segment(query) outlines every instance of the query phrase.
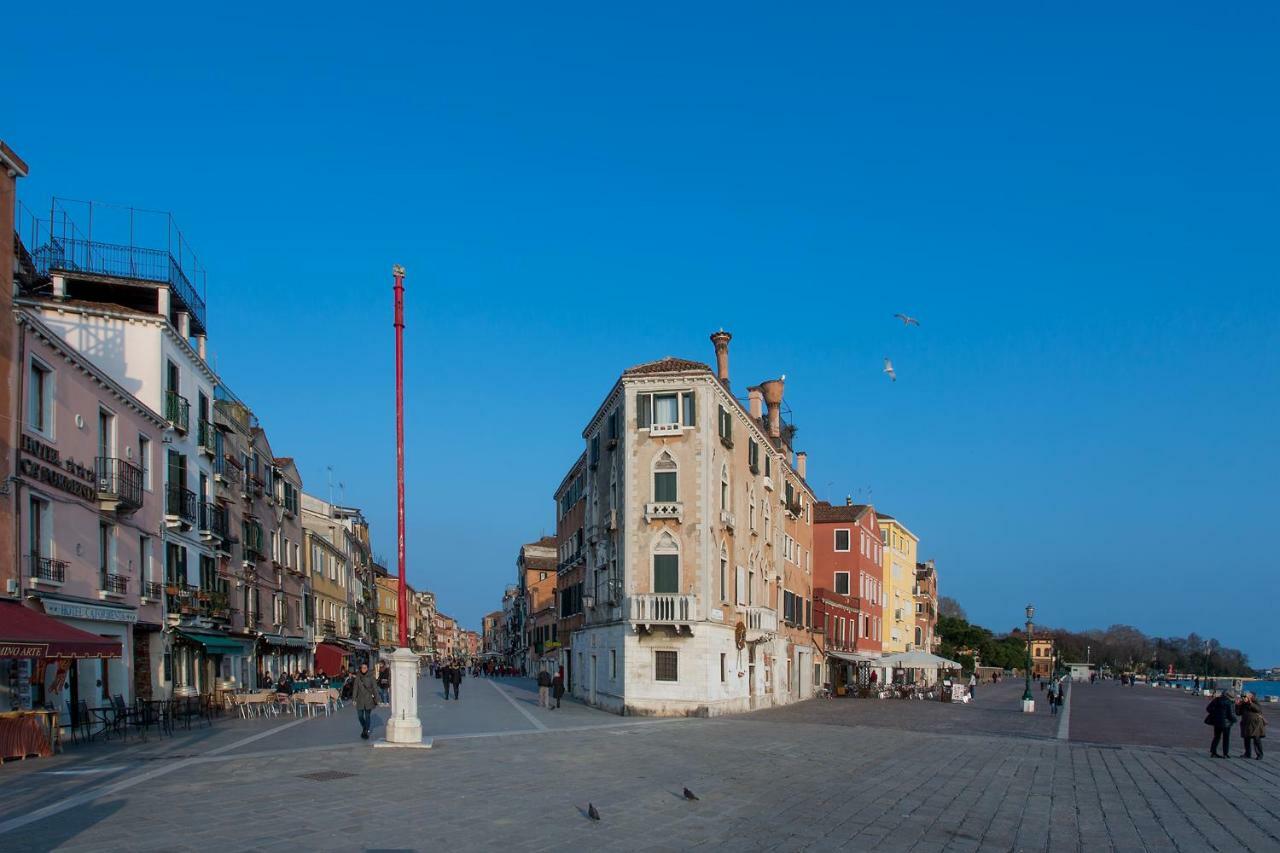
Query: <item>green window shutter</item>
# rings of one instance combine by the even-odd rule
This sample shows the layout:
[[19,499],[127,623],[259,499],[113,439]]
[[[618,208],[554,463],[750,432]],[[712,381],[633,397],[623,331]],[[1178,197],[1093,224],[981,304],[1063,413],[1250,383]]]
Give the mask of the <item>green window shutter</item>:
[[645,394],[637,396],[638,414],[638,428],[646,428],[650,426],[652,421],[652,399],[651,395]]
[[679,560],[678,555],[660,554],[654,556],[654,568],[653,589],[655,593],[679,593]]
[[654,501],[659,502],[673,502],[678,499],[677,482],[677,473],[670,471],[654,473]]
[[683,393],[684,421],[684,426],[692,427],[696,426],[695,405],[695,391],[689,391]]

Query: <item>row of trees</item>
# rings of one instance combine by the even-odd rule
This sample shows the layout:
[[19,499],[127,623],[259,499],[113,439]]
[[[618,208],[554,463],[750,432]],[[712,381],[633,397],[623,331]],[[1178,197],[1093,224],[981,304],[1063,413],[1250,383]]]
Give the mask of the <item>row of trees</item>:
[[[1064,662],[1090,662],[1124,672],[1163,674],[1172,666],[1174,672],[1223,676],[1251,676],[1255,674],[1244,652],[1193,633],[1185,637],[1149,637],[1133,626],[1115,625],[1109,628],[1075,632],[1062,629],[1037,627],[1035,631],[1053,636],[1060,660]],[[954,599],[944,597],[939,600],[938,634],[941,639],[941,653],[971,668],[974,662],[970,649],[977,652],[981,665],[1017,669],[1025,666],[1026,652],[1025,638],[1021,629],[999,636],[987,629],[968,622],[965,612]]]

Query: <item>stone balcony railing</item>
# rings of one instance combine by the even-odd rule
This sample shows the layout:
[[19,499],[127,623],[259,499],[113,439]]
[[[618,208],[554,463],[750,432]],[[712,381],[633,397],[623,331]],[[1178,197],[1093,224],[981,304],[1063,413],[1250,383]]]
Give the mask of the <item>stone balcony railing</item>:
[[678,522],[682,521],[683,513],[683,504],[679,502],[653,502],[645,505],[645,521],[650,522],[661,519],[673,519]]
[[744,609],[744,620],[746,628],[750,631],[761,633],[772,633],[777,631],[778,625],[778,617],[776,611],[768,607],[750,606]]
[[626,617],[628,621],[635,623],[637,628],[656,625],[687,626],[692,630],[692,625],[697,619],[697,600],[695,595],[688,594],[649,593],[628,596],[626,600]]

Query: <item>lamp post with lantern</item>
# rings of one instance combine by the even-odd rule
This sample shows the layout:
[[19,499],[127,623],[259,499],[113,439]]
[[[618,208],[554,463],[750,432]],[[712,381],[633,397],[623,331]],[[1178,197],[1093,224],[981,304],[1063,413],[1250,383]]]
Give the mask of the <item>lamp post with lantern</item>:
[[1028,604],[1025,609],[1026,617],[1026,656],[1025,679],[1025,688],[1022,700],[1022,712],[1027,713],[1033,713],[1035,705],[1031,685],[1032,651],[1032,637],[1034,609],[1033,604]]

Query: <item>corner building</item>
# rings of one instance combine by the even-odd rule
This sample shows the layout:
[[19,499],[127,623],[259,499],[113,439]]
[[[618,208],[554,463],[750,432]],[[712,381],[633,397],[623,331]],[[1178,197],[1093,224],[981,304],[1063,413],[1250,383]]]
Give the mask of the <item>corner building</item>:
[[730,392],[727,332],[713,334],[718,370],[699,362],[669,357],[625,370],[583,431],[588,462],[585,490],[586,563],[582,601],[584,626],[572,635],[573,694],[593,705],[622,714],[716,715],[789,702],[813,695],[815,668],[812,641],[812,491],[792,462],[791,427],[783,416],[783,381],[774,379],[750,390],[747,407]]

